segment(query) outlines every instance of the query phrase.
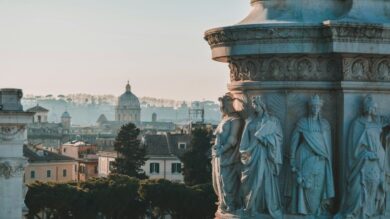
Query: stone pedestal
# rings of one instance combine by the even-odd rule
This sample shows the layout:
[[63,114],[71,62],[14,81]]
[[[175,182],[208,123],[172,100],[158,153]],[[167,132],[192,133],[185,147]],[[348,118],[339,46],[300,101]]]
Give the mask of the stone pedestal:
[[22,98],[22,91],[18,89],[0,89],[0,160],[0,218],[14,219],[18,219],[22,218],[22,210],[24,199],[22,190],[23,186],[23,177],[26,160],[23,156],[23,144],[27,141],[26,125],[32,121],[33,113],[28,113],[24,112],[19,100]]
[[[262,95],[265,99],[269,112],[280,119],[284,133],[284,145],[283,152],[285,156],[283,170],[280,176],[280,186],[285,210],[288,211],[289,205],[288,197],[289,189],[285,185],[289,178],[289,161],[291,134],[298,120],[308,113],[307,103],[311,96],[318,94],[323,101],[322,117],[329,121],[332,130],[333,156],[332,160],[336,193],[332,214],[338,212],[346,185],[346,149],[349,129],[353,120],[361,114],[363,98],[371,94],[379,106],[379,115],[390,116],[390,13],[390,2],[385,0],[262,0],[251,0],[252,9],[249,15],[237,25],[212,29],[205,32],[205,37],[211,48],[213,60],[229,64],[231,82],[228,86],[229,91],[246,103],[255,95]],[[306,218],[302,216],[286,216],[286,218]],[[390,134],[385,131],[383,135]]]

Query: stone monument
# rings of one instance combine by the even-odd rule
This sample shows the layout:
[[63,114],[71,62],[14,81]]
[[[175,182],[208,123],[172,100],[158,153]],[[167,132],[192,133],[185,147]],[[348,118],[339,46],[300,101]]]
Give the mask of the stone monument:
[[24,199],[22,190],[24,169],[27,160],[23,156],[23,145],[27,139],[26,126],[28,123],[32,122],[33,114],[35,113],[28,112],[24,112],[21,103],[22,91],[18,89],[0,89],[0,218],[9,219],[22,219],[22,210]]
[[[250,0],[252,9],[247,17],[236,25],[212,29],[205,32],[205,37],[211,48],[213,60],[229,64],[231,82],[228,88],[233,97],[242,101],[244,109],[238,113],[250,128],[250,120],[257,117],[259,112],[252,100],[259,96],[270,118],[280,123],[282,139],[273,141],[274,146],[280,143],[280,161],[266,155],[265,162],[273,162],[273,168],[280,166],[279,171],[266,179],[272,178],[278,183],[274,185],[260,180],[261,185],[251,188],[247,182],[247,175],[266,174],[261,169],[249,167],[246,161],[254,152],[247,153],[244,149],[246,134],[256,140],[256,132],[261,136],[262,131],[243,131],[240,136],[241,175],[239,196],[241,208],[233,212],[217,212],[216,218],[276,218],[280,217],[268,206],[271,201],[275,210],[281,204],[284,218],[390,218],[390,151],[390,136],[387,118],[390,114],[390,1],[386,0]],[[277,147],[266,145],[264,136],[246,147],[259,149],[256,162],[262,162],[263,150]],[[248,202],[252,197],[256,199],[251,207],[259,216],[247,215]],[[261,191],[266,183],[266,192],[272,191],[273,200],[267,200]],[[273,132],[279,132],[279,128],[275,126]],[[303,160],[312,159],[306,165]]]

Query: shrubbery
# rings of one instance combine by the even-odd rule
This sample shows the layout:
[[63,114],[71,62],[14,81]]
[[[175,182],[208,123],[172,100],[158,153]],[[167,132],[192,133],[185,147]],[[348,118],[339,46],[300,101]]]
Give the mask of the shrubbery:
[[216,198],[210,184],[199,185],[190,187],[183,184],[175,183],[165,180],[142,180],[122,175],[112,175],[106,178],[95,178],[85,182],[75,183],[47,183],[37,182],[30,185],[25,200],[26,205],[29,209],[29,218],[35,218],[40,212],[44,211],[53,218],[60,219],[76,218],[89,219],[94,219],[101,215],[108,219],[132,219],[143,218],[147,215],[153,218],[158,218],[163,215],[167,214],[171,215],[173,219],[204,219],[213,218],[213,215],[216,210]]

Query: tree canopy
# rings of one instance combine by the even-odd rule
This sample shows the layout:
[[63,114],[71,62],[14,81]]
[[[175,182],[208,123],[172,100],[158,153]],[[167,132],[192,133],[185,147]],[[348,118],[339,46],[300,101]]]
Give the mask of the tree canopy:
[[114,168],[112,172],[142,179],[146,178],[145,174],[141,168],[145,164],[146,158],[146,153],[145,148],[141,146],[139,137],[140,131],[133,123],[129,123],[122,126],[115,140],[114,145],[114,149],[118,152],[118,156],[115,161],[113,166]]
[[202,127],[198,127],[192,131],[192,137],[190,145],[190,150],[182,155],[180,159],[183,163],[184,167],[183,168],[184,181],[186,184],[191,186],[200,184],[211,183],[211,161],[210,152],[211,146],[212,134],[211,130]]
[[140,219],[149,216],[152,218],[161,218],[161,216],[169,214],[174,219],[203,219],[212,218],[216,210],[216,197],[213,192],[211,184],[205,184],[194,186],[189,186],[179,183],[174,183],[163,179],[153,180],[141,180],[123,175],[114,174],[107,177],[90,179],[85,182],[75,183],[46,183],[38,182],[28,185],[29,189],[25,199],[25,203],[29,210],[28,218],[39,218],[40,213],[43,212],[50,218],[57,219],[72,219],[76,218],[91,219],[96,219],[98,215],[103,216],[108,219]]

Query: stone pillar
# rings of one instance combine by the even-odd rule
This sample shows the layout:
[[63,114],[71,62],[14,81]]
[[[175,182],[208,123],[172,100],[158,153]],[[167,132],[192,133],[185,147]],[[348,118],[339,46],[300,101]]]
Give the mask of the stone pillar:
[[23,177],[26,160],[23,156],[23,145],[27,139],[26,125],[32,121],[33,113],[24,112],[20,101],[22,97],[22,91],[18,89],[0,89],[0,218],[14,219],[18,219],[22,218],[22,206],[24,206],[23,187]]
[[324,102],[322,116],[330,123],[332,136],[333,154],[332,158],[336,196],[332,213],[336,213],[340,207],[342,198],[346,185],[346,149],[348,142],[348,134],[352,121],[362,113],[362,102],[364,97],[370,94],[378,103],[379,114],[390,117],[390,25],[390,2],[385,0],[267,0],[251,0],[252,9],[249,15],[236,25],[211,29],[205,33],[205,39],[211,47],[212,59],[229,65],[231,82],[228,86],[229,91],[248,104],[250,97],[260,94],[264,97],[271,114],[280,119],[284,130],[284,145],[283,152],[285,156],[283,169],[285,173],[280,175],[281,192],[287,212],[289,207],[287,195],[289,188],[285,186],[288,179],[291,134],[298,120],[308,113],[307,102],[314,94],[318,94]]

